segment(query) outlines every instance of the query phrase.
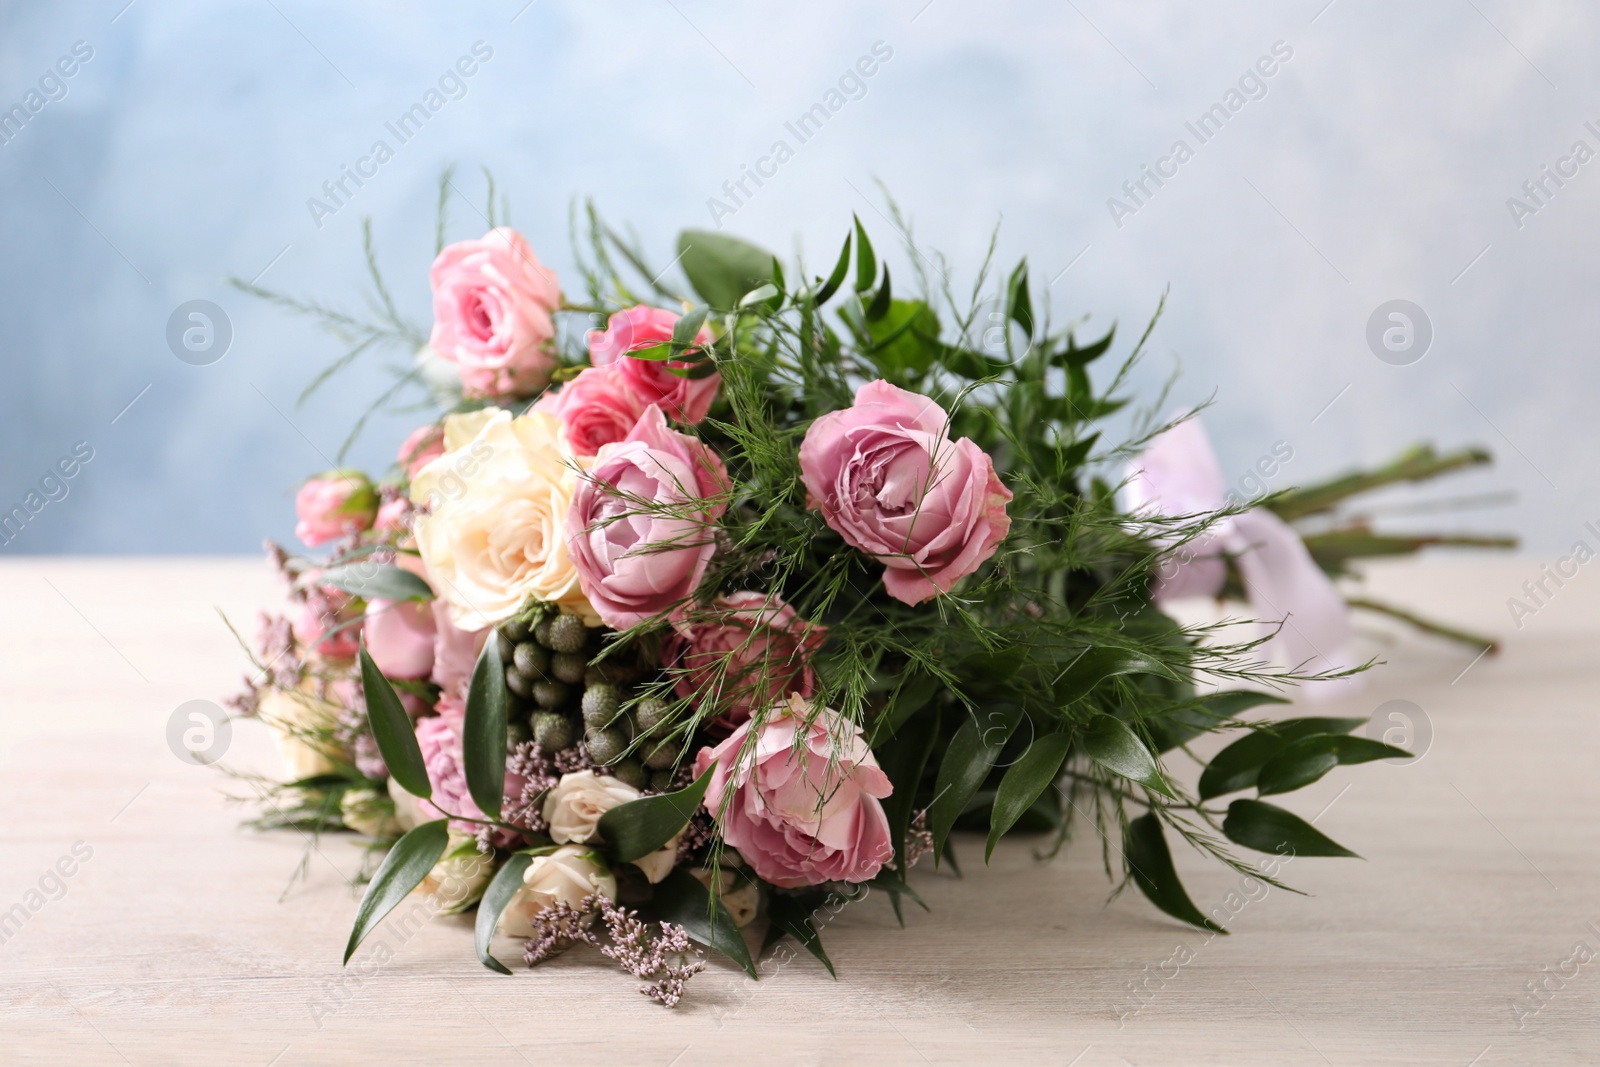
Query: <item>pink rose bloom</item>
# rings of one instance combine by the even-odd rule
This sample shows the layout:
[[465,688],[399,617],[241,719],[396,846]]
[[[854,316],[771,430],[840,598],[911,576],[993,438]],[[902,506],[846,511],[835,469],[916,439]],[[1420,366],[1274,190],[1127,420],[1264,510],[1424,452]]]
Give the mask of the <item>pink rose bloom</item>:
[[[1292,527],[1266,508],[1254,508],[1218,521],[1205,534],[1178,547],[1157,565],[1151,596],[1159,603],[1190,596],[1217,596],[1226,581],[1226,556],[1236,565],[1253,612],[1263,621],[1283,624],[1269,644],[1280,662],[1314,671],[1342,670],[1360,662],[1353,653],[1354,634],[1345,602]],[[1201,420],[1191,417],[1154,438],[1129,466],[1123,501],[1132,513],[1172,517],[1197,516],[1227,507],[1228,486]],[[1335,696],[1365,684],[1358,676],[1307,685],[1306,693],[1315,700]]]
[[576,456],[585,459],[595,457],[601,446],[625,440],[644,411],[645,405],[628,383],[620,368],[614,365],[585,368],[578,376],[555,392],[545,392],[534,406],[534,410],[547,412],[559,418],[568,444]]
[[[420,801],[422,808],[431,814],[442,816],[447,814],[482,819],[484,814],[471,797],[466,782],[462,741],[456,729],[441,716],[428,716],[416,723],[416,734],[432,788],[432,798]],[[507,848],[520,843],[522,837],[511,830],[495,829],[490,838],[497,847]],[[515,801],[520,797],[525,781],[522,777],[507,773],[504,794]],[[474,834],[485,828],[482,824],[454,818],[449,825],[461,833]]]
[[428,677],[434,666],[436,627],[431,604],[422,602],[373,599],[368,601],[363,633],[366,649],[381,672],[391,678],[414,680]]
[[729,728],[748,719],[757,708],[784,702],[792,693],[809,698],[816,688],[811,659],[826,639],[826,628],[806,622],[777,595],[742,590],[713,600],[709,610],[682,620],[663,642],[661,656],[663,665],[676,669],[675,693],[695,701],[696,707],[713,706],[720,710],[718,723]]
[[[590,359],[595,367],[615,366],[641,405],[657,404],[674,420],[694,425],[706,417],[720,387],[720,375],[714,372],[703,378],[693,379],[673,374],[670,368],[684,369],[695,365],[684,361],[643,360],[627,357],[626,353],[671,342],[674,327],[680,316],[672,312],[640,305],[610,315],[606,331],[592,331],[589,336]],[[709,329],[702,327],[696,337],[697,344],[708,345],[715,339]]]
[[856,726],[831,709],[822,709],[813,716],[803,700],[791,697],[790,706],[765,722],[757,733],[752,751],[739,758],[753,724],[747,721],[715,748],[701,748],[694,763],[696,777],[715,764],[703,804],[717,820],[724,838],[761,878],[778,887],[795,888],[835,881],[860,882],[871,880],[894,854],[890,829],[879,800],[892,794],[892,787]]
[[418,471],[445,452],[443,430],[438,424],[428,424],[412,431],[401,445],[396,458],[409,480],[414,479]]
[[947,414],[930,399],[879,380],[860,387],[852,407],[820,416],[807,431],[798,456],[810,507],[820,509],[825,522],[848,543],[885,564],[884,583],[890,596],[912,606],[948,590],[990,558],[1010,528],[1006,505],[1013,497],[996,476],[990,458],[971,439],[949,440]]
[[492,629],[488,626],[476,631],[461,630],[452,622],[448,602],[441,597],[429,602],[435,625],[434,652],[431,680],[448,693],[465,693],[480,653]]
[[373,528],[375,532],[388,536],[398,535],[408,531],[414,516],[414,509],[407,497],[396,497],[381,504],[377,512]]
[[324,659],[341,660],[356,657],[361,629],[358,616],[351,611],[352,596],[334,587],[311,584],[307,587],[298,615],[292,622],[292,630],[297,641],[310,653]]
[[310,548],[371,528],[376,514],[378,501],[370,481],[359,471],[332,470],[310,479],[296,493],[295,504],[297,517],[296,536]]
[[670,429],[660,409],[652,404],[623,441],[601,446],[593,467],[580,478],[567,516],[568,546],[584,595],[607,626],[620,630],[673,609],[695,592],[715,549],[712,527],[726,506],[719,498],[730,488],[722,460],[699,440]]
[[522,236],[513,230],[500,226],[479,239],[451,244],[440,253],[430,269],[435,319],[429,344],[437,356],[457,366],[467,396],[529,395],[546,384],[557,361],[549,345],[556,332],[552,315],[560,306],[560,288],[554,273],[541,265]]

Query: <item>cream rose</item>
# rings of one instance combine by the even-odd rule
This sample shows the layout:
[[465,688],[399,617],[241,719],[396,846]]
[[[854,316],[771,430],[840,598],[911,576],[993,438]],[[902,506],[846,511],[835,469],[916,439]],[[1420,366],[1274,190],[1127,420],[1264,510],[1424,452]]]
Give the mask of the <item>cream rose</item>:
[[563,775],[546,796],[542,814],[549,827],[550,836],[556,843],[588,842],[599,836],[598,823],[601,816],[612,808],[641,797],[638,790],[613,777],[598,774],[591,769]]
[[269,689],[261,695],[259,717],[276,729],[278,746],[288,768],[290,780],[297,780],[334,772],[338,769],[330,757],[330,746],[318,743],[316,739],[330,735],[335,725],[336,706],[315,695],[315,680],[306,679],[296,691]]
[[546,908],[560,902],[576,908],[591,893],[615,900],[617,889],[615,877],[593,851],[580,845],[567,844],[549,854],[533,858],[524,875],[524,885],[506,906],[497,929],[500,934],[523,938],[533,937],[532,919]]
[[491,857],[479,852],[472,836],[451,832],[444,855],[413,892],[423,894],[437,914],[458,914],[480,899],[494,870]]
[[[543,813],[551,838],[557,842],[588,842],[600,837],[598,824],[602,815],[613,808],[640,797],[639,791],[615,778],[586,770],[564,775],[546,797]],[[652,884],[661,882],[675,865],[677,846],[682,836],[681,832],[657,851],[632,861]]]
[[530,596],[559,605],[595,625],[600,621],[583,595],[567,549],[565,524],[577,476],[576,466],[560,445],[558,419],[538,411],[517,418],[502,409],[486,408],[444,419],[444,453],[419,470],[411,485],[411,500],[426,511],[416,519],[415,538],[436,593],[448,604],[452,621],[461,629],[475,631],[507,619]]

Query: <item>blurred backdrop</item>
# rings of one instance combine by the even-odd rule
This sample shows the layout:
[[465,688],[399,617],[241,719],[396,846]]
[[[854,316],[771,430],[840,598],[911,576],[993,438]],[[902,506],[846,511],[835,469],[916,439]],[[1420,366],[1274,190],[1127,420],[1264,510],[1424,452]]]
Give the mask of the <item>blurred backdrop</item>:
[[[1521,534],[1533,550],[1564,550],[1598,519],[1595,233],[1600,219],[1600,10],[1582,3],[1497,0],[1063,3],[950,0],[736,4],[667,0],[581,5],[548,0],[442,4],[269,0],[12,0],[0,5],[0,407],[0,512],[38,492],[39,512],[2,547],[6,553],[241,552],[292,533],[292,488],[336,452],[357,412],[390,382],[384,358],[357,365],[299,409],[300,389],[341,350],[314,328],[225,286],[230,275],[339,306],[361,306],[363,216],[372,216],[378,256],[404,311],[426,326],[438,174],[457,164],[451,238],[480,235],[487,166],[540,257],[575,284],[567,223],[573,199],[589,196],[667,264],[678,228],[720,228],[820,266],[835,254],[854,212],[891,248],[880,180],[914,221],[919,241],[969,268],[999,222],[1001,261],[1027,256],[1058,321],[1088,315],[1134,338],[1166,289],[1170,302],[1138,384],[1150,390],[1177,371],[1171,406],[1215,399],[1206,421],[1236,485],[1269,456],[1274,489],[1380,460],[1417,439],[1491,447],[1497,467],[1428,486],[1426,497],[1515,493],[1515,502],[1461,520]],[[226,357],[206,366],[182,362],[166,342],[169,318],[193,299],[219,304],[232,330]],[[373,422],[351,459],[380,473],[415,416]],[[333,199],[323,187],[358,165],[371,175]],[[395,136],[389,127],[419,104],[438,104]],[[381,139],[393,158],[362,163]]]

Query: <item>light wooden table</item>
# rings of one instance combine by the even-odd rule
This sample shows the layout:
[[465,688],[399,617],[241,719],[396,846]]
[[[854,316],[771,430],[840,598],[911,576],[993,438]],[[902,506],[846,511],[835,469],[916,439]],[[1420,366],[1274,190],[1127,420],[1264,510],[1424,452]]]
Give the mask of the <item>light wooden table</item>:
[[[933,911],[908,910],[904,931],[880,897],[846,908],[824,931],[841,979],[836,983],[808,956],[772,966],[758,985],[721,963],[692,982],[683,1005],[671,1012],[636,994],[634,981],[587,950],[506,979],[476,963],[467,919],[436,919],[402,939],[388,963],[338,967],[355,900],[343,882],[355,853],[336,841],[311,860],[310,879],[278,901],[304,844],[296,834],[242,831],[221,774],[177,760],[164,740],[168,717],[184,700],[222,698],[246,665],[212,607],[254,632],[254,612],[278,596],[262,564],[240,559],[10,560],[0,565],[7,610],[0,614],[0,911],[23,902],[73,846],[93,852],[0,947],[0,1063],[280,1066],[335,1063],[624,1064],[1016,1063],[1073,1065],[1422,1063],[1452,1067],[1600,1062],[1600,959],[1574,961],[1580,942],[1600,954],[1600,719],[1600,578],[1585,571],[1517,632],[1504,604],[1539,569],[1532,559],[1447,559],[1374,571],[1373,590],[1506,636],[1505,653],[1477,661],[1457,648],[1410,636],[1377,644],[1389,660],[1358,694],[1318,713],[1367,714],[1393,698],[1416,703],[1433,735],[1418,763],[1341,769],[1287,802],[1366,860],[1298,860],[1284,872],[1309,898],[1274,890],[1240,909],[1229,937],[1210,940],[1165,918],[1132,891],[1111,904],[1092,839],[1050,864],[1033,863],[1026,843],[1007,844],[985,870],[976,839],[962,842],[966,880],[918,868],[912,875]],[[1203,911],[1224,902],[1238,878],[1185,853],[1178,860]],[[247,722],[236,730],[226,762],[241,768],[278,766],[266,728]]]

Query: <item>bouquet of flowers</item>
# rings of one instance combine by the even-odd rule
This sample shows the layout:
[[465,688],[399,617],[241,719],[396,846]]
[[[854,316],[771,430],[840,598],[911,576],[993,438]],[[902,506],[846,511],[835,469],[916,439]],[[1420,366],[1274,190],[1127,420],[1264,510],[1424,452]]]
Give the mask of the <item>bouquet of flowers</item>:
[[[1173,835],[1241,871],[1270,881],[1283,857],[1353,855],[1275,800],[1343,766],[1407,754],[1353,732],[1361,718],[1242,719],[1287,686],[1352,678],[1345,606],[1329,580],[1361,549],[1359,520],[1304,542],[1284,520],[1327,511],[1350,493],[1302,491],[1256,503],[1225,499],[1197,422],[1140,416],[1127,444],[1101,439],[1149,329],[1103,384],[1090,374],[1115,340],[1052,327],[1023,265],[1000,277],[985,260],[965,301],[956,295],[946,262],[921,251],[895,212],[918,284],[904,294],[857,219],[826,275],[808,275],[741,239],[685,231],[674,261],[691,288],[680,293],[590,209],[575,244],[586,293],[568,294],[515,230],[493,222],[484,237],[444,245],[443,195],[430,332],[402,318],[367,248],[376,293],[371,321],[246,285],[252,292],[320,318],[352,345],[330,375],[365,351],[392,344],[415,355],[381,403],[418,384],[448,410],[410,435],[384,478],[341,467],[308,479],[296,493],[297,534],[317,560],[268,546],[297,607],[264,623],[254,674],[235,707],[279,729],[294,779],[260,786],[264,825],[362,833],[383,858],[370,875],[344,958],[410,893],[440,912],[475,909],[478,958],[499,972],[495,934],[521,937],[530,965],[582,941],[621,964],[653,999],[674,1005],[710,948],[755,975],[761,949],[790,936],[832,970],[815,917],[822,906],[879,888],[895,907],[920,900],[908,873],[922,859],[957,867],[952,830],[985,831],[985,859],[1007,833],[1041,834],[1053,855],[1080,812],[1107,841],[1107,874],[1181,921],[1220,931],[1184,892],[1168,850]],[[1180,626],[1161,607],[1180,592],[1247,596],[1265,622]],[[1193,755],[1191,740],[1221,730],[1240,735],[1207,761]],[[1200,763],[1197,783],[1186,786],[1172,768],[1177,754]]]

